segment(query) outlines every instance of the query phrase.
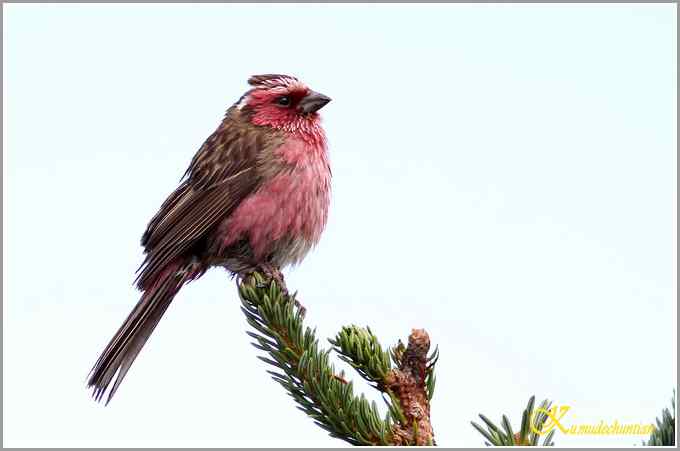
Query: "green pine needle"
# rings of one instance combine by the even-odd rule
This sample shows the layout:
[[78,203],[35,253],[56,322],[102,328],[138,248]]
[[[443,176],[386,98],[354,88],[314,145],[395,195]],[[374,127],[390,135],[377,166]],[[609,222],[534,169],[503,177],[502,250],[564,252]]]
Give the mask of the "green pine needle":
[[[267,353],[268,357],[258,356],[261,360],[274,367],[276,371],[268,371],[274,380],[282,386],[297,403],[298,407],[331,435],[355,445],[391,445],[393,414],[381,419],[376,403],[371,403],[362,395],[358,397],[353,393],[353,383],[345,383],[342,374],[338,376],[333,365],[329,361],[329,351],[320,349],[313,329],[303,327],[303,315],[293,296],[282,293],[276,282],[267,280],[256,272],[239,286],[243,312],[248,323],[255,331],[247,334],[254,339],[253,346]],[[345,361],[349,362],[364,377],[378,384],[391,368],[389,354],[381,348],[376,338],[370,330],[352,326],[344,328],[332,342]]]
[[671,403],[672,412],[667,408],[663,409],[661,419],[656,418],[656,429],[650,435],[648,441],[641,443],[645,446],[675,446],[675,406],[676,394],[674,388]]
[[343,327],[341,331],[337,334],[336,338],[328,340],[343,361],[351,365],[366,380],[377,385],[381,384],[388,372],[392,369],[390,361],[390,354],[382,348],[377,338],[368,327],[364,328],[353,325]]
[[[510,421],[506,415],[502,415],[501,423],[502,427],[498,427],[490,420],[486,416],[479,414],[480,419],[484,422],[486,429],[473,421],[470,424],[484,437],[486,446],[539,446],[539,435],[535,433],[531,427],[530,423],[535,402],[535,397],[532,396],[522,414],[522,419],[519,432],[515,435]],[[534,426],[540,430],[548,417],[543,413],[538,413],[534,419]],[[541,446],[555,446],[552,440],[555,430],[551,430],[545,437]],[[548,410],[552,403],[545,399],[538,407]]]

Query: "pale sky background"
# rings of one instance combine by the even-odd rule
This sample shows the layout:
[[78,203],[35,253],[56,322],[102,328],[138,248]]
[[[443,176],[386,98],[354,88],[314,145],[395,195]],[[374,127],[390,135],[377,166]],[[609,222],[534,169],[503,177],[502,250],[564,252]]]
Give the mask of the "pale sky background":
[[[481,412],[496,421],[506,412],[516,429],[530,394],[573,407],[566,424],[604,421],[651,422],[668,404],[676,379],[676,6],[672,4],[568,5],[227,5],[33,5],[3,4],[4,169],[4,345],[3,418],[4,446],[342,446],[297,409],[281,387],[270,380],[249,341],[233,282],[217,269],[181,291],[108,408],[94,403],[84,385],[96,357],[139,298],[131,283],[142,256],[138,241],[150,217],[177,183],[194,153],[244,91],[250,74],[291,73],[334,99],[323,111],[333,169],[333,201],[327,230],[319,246],[298,268],[286,271],[289,288],[297,290],[322,341],[348,323],[369,324],[386,346],[407,337],[412,327],[425,327],[442,352],[431,416],[440,446],[481,446],[484,439],[468,424]],[[638,445],[642,437],[572,437],[556,434],[557,446]]]

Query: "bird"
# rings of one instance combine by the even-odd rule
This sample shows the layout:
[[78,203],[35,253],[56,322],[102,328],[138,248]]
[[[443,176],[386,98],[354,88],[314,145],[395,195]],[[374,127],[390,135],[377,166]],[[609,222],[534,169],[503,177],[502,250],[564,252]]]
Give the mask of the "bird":
[[150,221],[141,239],[145,255],[134,284],[142,293],[137,303],[100,355],[89,374],[87,384],[95,400],[110,402],[139,353],[182,286],[199,278],[211,267],[223,267],[233,276],[242,277],[257,270],[277,280],[282,280],[281,268],[299,263],[318,242],[327,222],[331,188],[331,174],[326,137],[318,111],[331,101],[330,97],[314,91],[294,76],[278,74],[252,75],[248,80],[249,89],[226,112],[222,121],[194,155],[177,188],[170,194]]

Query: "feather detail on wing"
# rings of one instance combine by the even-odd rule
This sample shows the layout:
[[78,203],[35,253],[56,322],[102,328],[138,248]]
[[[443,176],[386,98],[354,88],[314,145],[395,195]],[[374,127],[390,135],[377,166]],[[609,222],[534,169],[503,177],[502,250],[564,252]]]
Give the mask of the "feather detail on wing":
[[283,141],[277,136],[273,136],[266,130],[233,117],[239,114],[232,109],[218,129],[210,136],[196,154],[185,174],[185,179],[163,204],[160,210],[151,220],[142,238],[142,244],[145,248],[146,257],[140,268],[136,282],[139,288],[144,289],[162,272],[165,266],[190,250],[241,203],[243,199],[256,190],[261,183],[258,167],[258,155]]

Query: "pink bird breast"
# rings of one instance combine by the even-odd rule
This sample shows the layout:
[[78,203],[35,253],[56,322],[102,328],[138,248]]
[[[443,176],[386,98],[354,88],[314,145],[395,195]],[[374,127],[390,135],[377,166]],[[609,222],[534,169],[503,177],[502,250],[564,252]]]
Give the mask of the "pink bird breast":
[[[274,152],[284,168],[272,179],[264,183],[257,191],[242,202],[227,221],[224,247],[228,246],[244,238],[248,238],[256,259],[260,261],[275,251],[292,252],[287,263],[296,263],[317,243],[326,224],[330,199],[330,180],[331,176],[324,139],[313,142],[292,138]],[[297,252],[280,249],[281,241],[303,240],[304,246],[295,246]]]

